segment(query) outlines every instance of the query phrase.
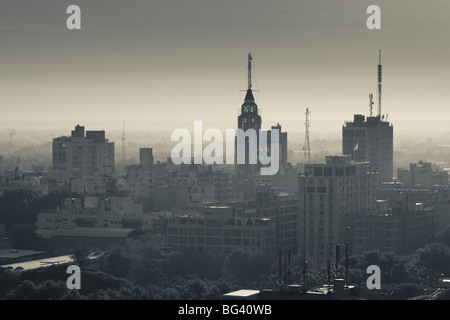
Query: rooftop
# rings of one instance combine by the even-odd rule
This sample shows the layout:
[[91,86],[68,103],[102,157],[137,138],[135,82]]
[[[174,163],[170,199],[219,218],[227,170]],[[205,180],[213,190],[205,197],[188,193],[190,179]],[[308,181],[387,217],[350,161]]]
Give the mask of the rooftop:
[[66,237],[86,237],[109,238],[124,238],[131,237],[143,231],[135,229],[109,228],[72,228],[70,229],[42,230],[36,231],[40,234],[53,237],[55,236]]

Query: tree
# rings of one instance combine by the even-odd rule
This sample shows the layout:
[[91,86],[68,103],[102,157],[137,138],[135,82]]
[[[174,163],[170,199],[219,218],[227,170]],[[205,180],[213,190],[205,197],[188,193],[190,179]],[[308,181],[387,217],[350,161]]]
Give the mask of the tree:
[[418,250],[419,260],[420,264],[421,264],[427,268],[433,277],[441,276],[439,275],[443,274],[449,277],[450,273],[450,248],[446,245],[442,243],[429,243],[423,248]]
[[74,263],[80,267],[87,265],[89,261],[89,255],[90,253],[88,249],[84,247],[76,247],[72,252],[70,256]]
[[77,290],[69,290],[67,287],[65,282],[61,281],[56,282],[52,280],[48,280],[43,282],[36,285],[32,281],[28,280],[23,280],[17,287],[17,288],[6,293],[5,298],[7,300],[69,300],[80,299],[81,296]]
[[241,286],[245,286],[254,281],[258,283],[261,281],[263,275],[266,275],[270,273],[271,266],[274,259],[269,257],[258,251],[251,251],[240,248],[234,250],[226,256],[222,269],[222,275],[225,280],[229,280]]
[[437,242],[442,243],[448,246],[450,246],[450,226],[448,227],[437,234],[435,240]]
[[33,249],[37,247],[41,242],[41,238],[37,236],[33,225],[27,224],[19,224],[21,225],[16,225],[8,229],[7,236],[13,243],[14,248],[19,249]]
[[132,262],[131,258],[126,255],[122,247],[114,247],[107,253],[107,257],[104,259],[105,263],[103,268],[105,272],[119,278],[127,278],[131,275]]
[[184,252],[185,253],[174,254],[165,262],[164,269],[165,274],[169,277],[172,277],[180,275],[186,276],[192,274],[196,274],[200,277],[203,277],[211,280],[215,280],[219,278],[221,274],[221,270],[223,263],[223,257],[204,253]]

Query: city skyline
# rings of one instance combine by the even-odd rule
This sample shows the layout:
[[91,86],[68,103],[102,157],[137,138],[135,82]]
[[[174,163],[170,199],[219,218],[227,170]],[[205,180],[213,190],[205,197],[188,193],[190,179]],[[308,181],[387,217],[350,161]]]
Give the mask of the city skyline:
[[[168,315],[258,314],[277,315],[269,300],[450,300],[450,113],[446,111],[450,48],[448,40],[450,2],[442,0],[353,1],[281,0],[188,0],[103,0],[53,1],[2,0],[0,15],[0,91],[0,300],[187,300],[164,308]],[[245,306],[229,305],[227,300],[260,300]],[[207,307],[206,300],[219,300],[220,307]],[[196,299],[206,306],[189,306]]]
[[445,128],[448,117],[444,110],[446,86],[445,78],[450,70],[446,62],[450,47],[442,38],[448,26],[444,12],[447,4],[436,1],[437,5],[406,1],[394,4],[380,0],[382,30],[368,30],[365,25],[368,2],[350,6],[349,1],[324,5],[308,1],[258,2],[248,1],[241,5],[195,1],[188,2],[155,2],[130,6],[115,2],[111,4],[80,2],[82,30],[70,31],[65,27],[67,3],[54,3],[47,1],[27,5],[33,15],[21,10],[22,1],[7,1],[0,20],[5,48],[3,52],[4,72],[2,79],[4,112],[1,123],[3,127],[14,126],[22,122],[39,127],[69,119],[92,126],[90,122],[114,124],[119,129],[122,122],[141,123],[143,128],[159,122],[170,126],[183,121],[191,124],[194,120],[213,121],[220,119],[227,125],[233,123],[244,95],[247,51],[253,53],[254,63],[255,99],[262,110],[264,129],[279,121],[287,131],[296,130],[303,131],[304,111],[307,105],[313,112],[312,129],[339,131],[342,124],[356,113],[369,114],[368,95],[376,92],[376,69],[379,49],[383,50],[383,111],[399,130],[416,125],[420,121],[425,128]]

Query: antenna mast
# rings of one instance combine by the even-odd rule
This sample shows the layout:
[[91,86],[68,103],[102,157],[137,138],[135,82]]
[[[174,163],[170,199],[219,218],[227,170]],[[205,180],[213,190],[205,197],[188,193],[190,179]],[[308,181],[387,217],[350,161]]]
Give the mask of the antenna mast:
[[381,100],[382,92],[382,74],[381,55],[381,50],[379,50],[379,55],[378,74],[378,116],[382,117],[381,116],[381,104],[382,98]]
[[252,67],[251,65],[252,57],[250,52],[248,55],[248,89],[250,90],[252,89],[251,72],[251,67]]
[[125,134],[124,119],[123,121],[123,125],[122,140],[121,138],[122,142],[122,165],[124,171],[125,169]]
[[310,163],[311,158],[310,157],[310,146],[309,133],[310,121],[309,116],[311,112],[310,113],[308,106],[305,113],[306,117],[305,127],[306,131],[305,136],[304,157],[304,161],[306,164],[306,155],[308,159],[308,163]]
[[370,117],[374,116],[373,115],[373,103],[374,105],[373,99],[373,95],[371,92],[369,95],[369,103],[370,113]]

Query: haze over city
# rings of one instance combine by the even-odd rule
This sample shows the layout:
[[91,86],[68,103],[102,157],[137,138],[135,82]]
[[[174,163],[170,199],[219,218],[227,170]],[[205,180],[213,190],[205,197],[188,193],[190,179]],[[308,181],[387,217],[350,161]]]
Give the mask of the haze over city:
[[125,3],[120,1],[78,1],[82,11],[81,31],[71,32],[65,26],[67,1],[45,1],[34,3],[23,1],[4,1],[0,19],[2,76],[0,80],[2,113],[1,126],[40,129],[52,128],[63,129],[79,123],[107,130],[121,130],[123,119],[133,129],[170,129],[189,126],[196,119],[220,128],[235,128],[235,118],[244,94],[247,52],[252,52],[254,57],[255,98],[263,112],[263,128],[278,120],[289,131],[303,131],[304,110],[307,105],[312,111],[313,130],[339,132],[344,120],[351,120],[354,113],[368,113],[368,94],[376,91],[376,70],[379,49],[383,50],[383,111],[396,126],[395,134],[408,129],[444,130],[450,114],[446,111],[450,45],[445,39],[450,25],[444,8],[450,5],[443,1],[378,1],[382,11],[382,28],[373,32],[366,29],[366,9],[371,1],[342,1],[324,4],[316,1],[209,1],[133,1]]

